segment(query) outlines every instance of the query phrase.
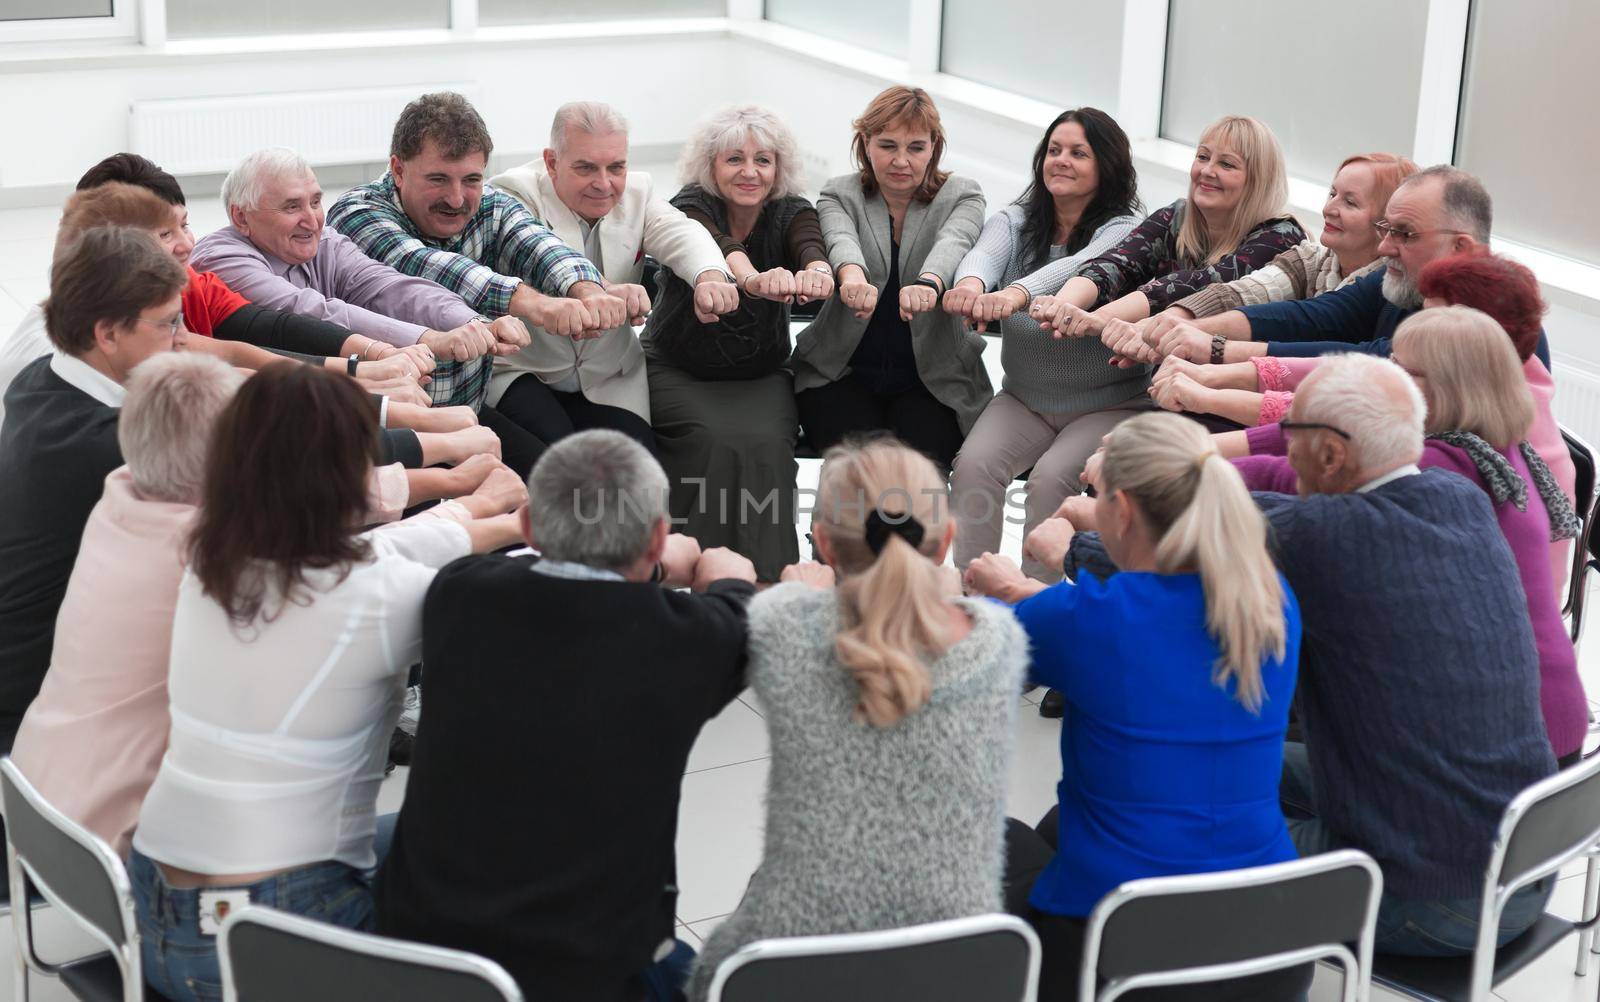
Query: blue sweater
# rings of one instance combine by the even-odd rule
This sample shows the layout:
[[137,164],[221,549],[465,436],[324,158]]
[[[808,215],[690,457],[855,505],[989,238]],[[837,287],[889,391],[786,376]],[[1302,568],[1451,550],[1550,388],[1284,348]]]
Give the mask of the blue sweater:
[[1286,585],[1287,657],[1263,665],[1264,701],[1257,715],[1211,680],[1219,649],[1206,629],[1204,596],[1198,575],[1127,572],[1108,579],[1058,584],[1017,605],[1016,614],[1030,638],[1033,680],[1060,690],[1066,698],[1061,744],[1059,852],[1035,884],[1030,901],[1043,912],[1072,917],[1086,916],[1101,897],[1121,883],[1136,878],[1216,871],[1273,863],[1296,858],[1277,799],[1284,737],[1295,684],[1301,629],[1297,603]]
[[[1339,289],[1311,298],[1248,306],[1241,309],[1251,326],[1251,340],[1268,342],[1268,356],[1285,357],[1313,357],[1336,351],[1359,351],[1388,357],[1395,328],[1417,310],[1398,307],[1382,296],[1384,269],[1380,269]],[[1542,331],[1535,353],[1549,370],[1551,366],[1547,341]]]
[[[1540,708],[1538,659],[1517,567],[1485,493],[1466,478],[1437,468],[1389,482],[1369,492],[1299,498],[1281,494],[1255,494],[1269,522],[1279,567],[1301,601],[1305,630],[1299,697],[1319,816],[1343,842],[1372,854],[1383,870],[1386,892],[1406,901],[1478,897],[1493,838],[1506,805],[1521,789],[1556,771]],[[1100,574],[1108,565],[1096,534],[1078,534],[1067,561],[1069,573],[1080,567]]]

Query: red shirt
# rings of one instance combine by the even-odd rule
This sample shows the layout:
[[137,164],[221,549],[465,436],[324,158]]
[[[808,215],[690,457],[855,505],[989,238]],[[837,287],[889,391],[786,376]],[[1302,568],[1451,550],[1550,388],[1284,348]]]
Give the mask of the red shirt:
[[181,296],[182,313],[187,329],[193,333],[212,337],[216,327],[249,301],[230,288],[213,272],[200,273],[187,266],[188,282]]

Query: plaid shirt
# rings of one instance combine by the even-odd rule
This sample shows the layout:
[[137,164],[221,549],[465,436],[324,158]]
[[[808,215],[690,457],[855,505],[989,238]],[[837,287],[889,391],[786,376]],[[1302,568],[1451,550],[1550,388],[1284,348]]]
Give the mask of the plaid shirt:
[[[403,210],[391,174],[387,172],[376,181],[347,191],[330,208],[326,222],[352,240],[366,255],[405,274],[429,279],[460,295],[472,307],[490,318],[507,315],[515,287],[524,281],[546,295],[563,296],[579,281],[602,283],[600,271],[548,229],[517,199],[486,185],[478,210],[460,234],[442,241],[424,236]],[[493,360],[487,356],[464,363],[443,363],[435,371],[428,391],[435,404],[468,404],[478,409],[486,397]]]

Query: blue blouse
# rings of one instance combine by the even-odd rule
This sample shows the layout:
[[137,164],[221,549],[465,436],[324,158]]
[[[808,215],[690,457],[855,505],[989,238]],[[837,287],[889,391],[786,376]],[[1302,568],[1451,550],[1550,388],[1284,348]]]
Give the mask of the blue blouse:
[[1123,572],[1103,581],[1084,574],[1079,585],[1064,581],[1020,603],[1014,611],[1030,638],[1033,681],[1061,690],[1066,702],[1062,728],[1059,851],[1034,886],[1029,901],[1043,912],[1070,917],[1086,917],[1101,897],[1125,881],[1145,877],[1211,872],[1274,863],[1297,858],[1278,801],[1282,751],[1296,678],[1301,629],[1298,604],[1285,581],[1286,655],[1262,665],[1263,700],[1258,714],[1236,701],[1231,680],[1225,689],[1211,680],[1220,649],[1207,631],[1202,587],[1198,575]]

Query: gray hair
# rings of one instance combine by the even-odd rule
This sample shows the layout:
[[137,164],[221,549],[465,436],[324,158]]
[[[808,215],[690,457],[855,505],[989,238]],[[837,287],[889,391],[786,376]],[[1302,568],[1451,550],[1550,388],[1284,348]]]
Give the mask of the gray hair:
[[550,148],[559,157],[565,153],[569,128],[593,136],[629,133],[628,122],[611,105],[595,101],[577,101],[567,103],[558,108],[553,118],[550,136]]
[[228,173],[221,187],[221,199],[226,212],[236,207],[245,210],[260,209],[269,182],[281,177],[315,175],[310,165],[296,150],[284,147],[269,147],[248,155]]
[[529,479],[529,520],[535,546],[549,559],[574,562],[611,571],[623,571],[645,555],[657,523],[666,516],[668,479],[658,462],[636,440],[616,431],[595,429],[564,437],[542,454]]
[[752,139],[761,148],[772,151],[776,157],[776,171],[774,185],[769,197],[773,199],[805,191],[804,173],[794,136],[786,122],[774,112],[756,105],[730,106],[715,113],[698,125],[683,149],[679,162],[680,182],[695,183],[713,195],[718,194],[711,165],[719,155]]
[[1479,242],[1486,243],[1490,240],[1492,225],[1492,200],[1481,180],[1471,173],[1451,165],[1441,164],[1423,169],[1402,181],[1401,186],[1409,186],[1430,179],[1438,179],[1443,185],[1442,204],[1451,221]]
[[191,352],[161,352],[140,363],[130,374],[118,423],[118,443],[138,492],[148,500],[194,504],[201,495],[209,440],[216,421],[245,378],[238,370],[214,357]]
[[1392,361],[1363,353],[1351,352],[1327,356],[1296,395],[1296,421],[1328,424],[1347,432],[1362,469],[1382,471],[1417,462],[1422,455],[1426,404],[1413,379]]

